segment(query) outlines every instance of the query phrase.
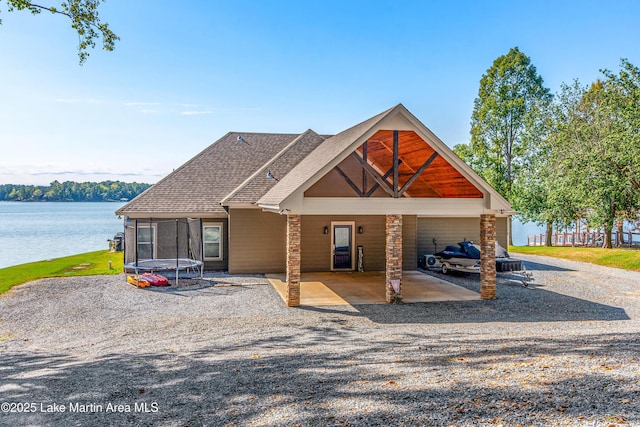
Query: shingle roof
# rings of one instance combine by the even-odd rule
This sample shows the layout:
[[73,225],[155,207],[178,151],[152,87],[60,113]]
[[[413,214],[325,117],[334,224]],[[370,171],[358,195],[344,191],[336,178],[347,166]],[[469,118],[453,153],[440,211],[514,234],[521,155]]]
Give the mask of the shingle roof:
[[[222,199],[239,186],[249,177],[266,164],[300,135],[298,134],[275,134],[230,132],[174,171],[117,211],[117,215],[164,214],[226,214],[220,203]],[[237,139],[241,136],[242,140]]]
[[[295,139],[279,153],[226,197],[222,200],[222,204],[233,203],[255,203],[277,183],[279,179],[285,177],[292,169],[312,152],[325,138],[312,130],[308,130]],[[267,175],[270,171],[275,179],[268,178]]]
[[346,148],[360,137],[399,106],[396,106],[342,132],[332,137],[327,139],[321,144],[308,156],[303,160],[257,202],[260,205],[278,205],[285,199],[311,178],[327,164],[333,160],[343,152]]
[[[116,212],[119,215],[142,216],[212,216],[227,215],[222,204],[245,203],[255,204],[267,209],[274,209],[300,189],[304,189],[353,150],[360,139],[386,119],[395,120],[395,113],[400,114],[424,133],[440,154],[448,159],[464,176],[471,177],[474,182],[491,194],[491,200],[497,200],[501,205],[509,206],[508,202],[475,173],[403,106],[398,105],[334,136],[320,135],[310,130],[300,134],[229,133],[217,141]],[[269,171],[279,180],[266,178]]]

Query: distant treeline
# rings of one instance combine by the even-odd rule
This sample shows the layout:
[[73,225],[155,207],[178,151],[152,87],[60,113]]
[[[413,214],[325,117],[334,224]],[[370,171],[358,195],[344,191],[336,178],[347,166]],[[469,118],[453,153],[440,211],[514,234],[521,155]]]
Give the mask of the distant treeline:
[[18,185],[8,184],[0,185],[0,201],[72,201],[77,202],[84,201],[89,202],[112,201],[118,201],[124,199],[130,200],[151,186],[150,184],[140,183],[135,182],[131,183],[127,183],[118,181],[88,182],[84,182],[80,183],[71,181],[66,181],[61,183],[56,180],[48,186]]

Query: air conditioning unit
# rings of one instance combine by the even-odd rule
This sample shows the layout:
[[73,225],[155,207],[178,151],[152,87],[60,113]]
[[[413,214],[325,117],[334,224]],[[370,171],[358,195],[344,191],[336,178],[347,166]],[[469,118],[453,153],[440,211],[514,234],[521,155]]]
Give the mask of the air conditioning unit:
[[424,264],[426,268],[431,268],[436,267],[439,265],[439,261],[437,257],[434,255],[430,254],[424,256]]

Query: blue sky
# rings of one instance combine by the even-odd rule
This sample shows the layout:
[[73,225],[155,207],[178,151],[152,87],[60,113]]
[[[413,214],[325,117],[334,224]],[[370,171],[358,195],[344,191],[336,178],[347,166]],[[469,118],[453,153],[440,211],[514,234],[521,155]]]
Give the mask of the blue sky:
[[229,131],[301,132],[309,128],[328,135],[338,132],[401,102],[449,146],[468,141],[470,117],[481,77],[496,58],[515,46],[529,56],[552,93],[563,83],[578,77],[584,84],[598,79],[601,67],[617,71],[622,56],[640,67],[640,1],[348,1],[177,1],[170,2],[109,0],[101,6],[100,15],[121,38],[113,53],[95,49],[84,66],[77,65],[77,37],[64,18],[48,14],[6,13],[5,0],[0,4],[0,183],[47,184],[53,180],[97,181],[111,179],[154,183]]

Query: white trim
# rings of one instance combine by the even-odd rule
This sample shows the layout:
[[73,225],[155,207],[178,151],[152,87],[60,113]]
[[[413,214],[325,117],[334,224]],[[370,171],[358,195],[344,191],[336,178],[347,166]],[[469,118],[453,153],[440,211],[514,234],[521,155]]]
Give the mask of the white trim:
[[[203,227],[202,234],[203,255],[204,261],[224,261],[224,223],[220,222],[203,222],[202,227]],[[205,244],[207,243],[205,240],[205,227],[219,227],[219,257],[205,257]]]
[[[413,131],[444,158],[450,165],[460,173],[483,194],[484,198],[475,200],[482,200],[483,204],[482,209],[492,212],[503,210],[507,211],[512,210],[509,202],[505,199],[462,160],[428,128],[401,104],[391,110],[362,134],[351,142],[346,148],[325,164],[310,177],[276,205],[257,204],[262,208],[274,211],[280,211],[286,208],[295,213],[309,213],[303,211],[306,200],[303,193],[319,180],[379,130],[409,130]],[[453,213],[441,210],[438,215],[463,215],[463,213]],[[281,182],[275,186],[285,184]],[[429,198],[428,201],[437,200]],[[397,212],[383,212],[387,213],[399,213]],[[414,214],[419,212],[410,212]]]
[[[414,131],[428,144],[442,156],[459,172],[468,180],[480,191],[484,194],[488,202],[487,209],[511,209],[509,202],[481,177],[465,162],[458,156],[436,135],[407,109],[403,106],[401,113],[404,119],[408,121],[412,126]],[[496,208],[489,205],[490,202],[494,202],[500,207]],[[491,197],[486,197],[490,194]]]
[[256,204],[247,202],[227,202],[227,203],[222,206],[224,206],[229,208],[230,209],[260,209]]
[[[331,237],[330,250],[330,271],[355,271],[355,262],[356,258],[355,247],[355,221],[331,221],[330,228]],[[351,259],[351,269],[346,269],[342,268],[336,269],[334,266],[335,257],[334,259],[334,250],[335,246],[334,239],[335,236],[334,229],[335,226],[351,226],[351,239],[350,243]]]
[[484,199],[478,198],[398,198],[398,199],[383,197],[360,198],[338,197],[308,197],[303,199],[300,205],[286,207],[293,213],[305,215],[375,215],[398,214],[437,217],[449,216],[454,217],[474,217],[483,214],[493,213],[501,216],[498,211],[485,209]]

